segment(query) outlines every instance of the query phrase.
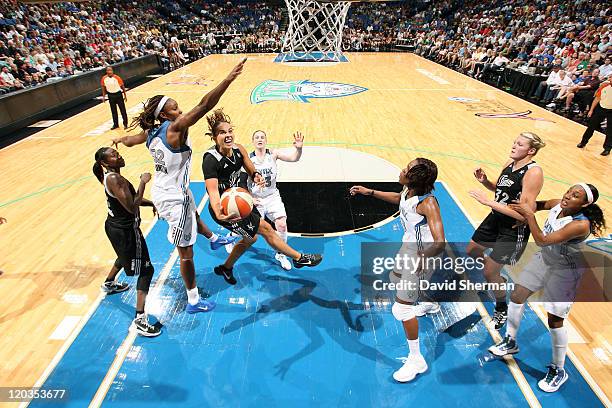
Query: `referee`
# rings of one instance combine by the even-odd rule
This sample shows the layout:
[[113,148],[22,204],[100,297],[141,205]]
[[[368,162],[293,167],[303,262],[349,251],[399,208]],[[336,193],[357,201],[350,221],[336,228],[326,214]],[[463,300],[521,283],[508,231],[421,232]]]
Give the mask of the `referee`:
[[589,140],[593,135],[595,130],[599,129],[601,122],[605,119],[607,119],[606,137],[604,143],[604,149],[601,155],[604,156],[608,156],[612,149],[612,79],[610,76],[606,81],[602,83],[600,87],[595,94],[595,98],[588,113],[589,120],[588,122],[588,126],[582,137],[581,141],[577,146],[579,149],[585,147]]
[[102,94],[103,102],[106,102],[106,96],[108,95],[113,121],[113,126],[111,130],[117,129],[119,127],[118,122],[117,105],[120,108],[124,128],[128,128],[128,121],[125,103],[127,100],[126,92],[123,81],[119,76],[114,74],[113,68],[109,66],[106,69],[106,75],[103,76],[101,80]]

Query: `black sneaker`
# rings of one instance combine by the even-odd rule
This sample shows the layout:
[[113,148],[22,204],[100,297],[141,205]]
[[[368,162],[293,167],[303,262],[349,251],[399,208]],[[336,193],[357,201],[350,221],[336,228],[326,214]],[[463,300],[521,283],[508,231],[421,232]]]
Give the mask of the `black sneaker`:
[[302,254],[299,260],[293,260],[293,263],[294,267],[299,268],[305,267],[305,266],[309,267],[313,267],[319,264],[322,260],[322,256],[319,254]]
[[237,282],[234,276],[233,275],[233,268],[229,269],[226,269],[223,265],[219,265],[214,268],[214,273],[218,275],[223,276],[224,279],[228,284],[235,285]]
[[611,149],[604,149],[601,154],[601,156],[606,156],[610,155]]
[[110,130],[114,130],[119,128],[119,126],[117,125],[112,127],[111,126]]
[[131,326],[131,329],[136,331],[139,335],[147,337],[153,337],[157,336],[161,334],[161,327],[156,326],[149,323],[147,315],[144,314],[134,319]]
[[492,320],[495,324],[495,330],[498,330],[502,328],[506,322],[507,318],[507,310],[500,311],[496,310],[495,311]]
[[582,148],[581,149],[585,147],[586,145],[586,143],[581,142],[575,146],[578,148]]
[[129,285],[127,283],[112,281],[107,281],[109,282],[104,282],[101,286],[102,291],[103,291],[108,295],[110,295],[118,293],[123,292],[129,289]]

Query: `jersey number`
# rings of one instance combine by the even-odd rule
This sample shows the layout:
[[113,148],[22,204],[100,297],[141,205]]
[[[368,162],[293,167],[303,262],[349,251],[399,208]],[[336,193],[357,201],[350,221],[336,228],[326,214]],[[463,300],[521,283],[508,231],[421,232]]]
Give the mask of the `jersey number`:
[[265,187],[271,187],[271,176],[265,176]]
[[508,204],[509,195],[505,192],[503,192],[499,189],[496,190],[495,201],[500,203],[503,204]]

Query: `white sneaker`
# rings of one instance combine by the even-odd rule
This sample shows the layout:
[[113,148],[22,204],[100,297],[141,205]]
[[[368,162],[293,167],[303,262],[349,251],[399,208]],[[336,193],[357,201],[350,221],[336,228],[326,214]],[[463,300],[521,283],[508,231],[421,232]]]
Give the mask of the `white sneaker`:
[[415,375],[423,373],[428,370],[428,366],[422,355],[415,356],[409,355],[404,364],[401,368],[393,373],[393,377],[396,381],[404,383],[412,380],[417,376]]
[[291,262],[289,261],[285,255],[280,253],[276,253],[275,258],[280,264],[283,269],[286,270],[291,270],[292,268]]
[[440,307],[438,303],[436,302],[419,302],[414,308],[415,314],[419,317],[423,316],[428,313],[432,314],[436,313],[440,311]]
[[[235,245],[235,243],[230,243],[224,246],[224,247],[228,254],[230,254],[232,251]],[[227,236],[233,236],[233,234],[231,233]]]

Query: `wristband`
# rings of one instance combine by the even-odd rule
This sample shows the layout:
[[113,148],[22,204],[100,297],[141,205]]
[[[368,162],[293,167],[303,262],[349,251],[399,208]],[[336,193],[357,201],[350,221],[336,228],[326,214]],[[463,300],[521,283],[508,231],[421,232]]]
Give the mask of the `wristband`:
[[376,190],[371,189],[371,191],[369,195],[372,196],[374,195],[374,191]]

